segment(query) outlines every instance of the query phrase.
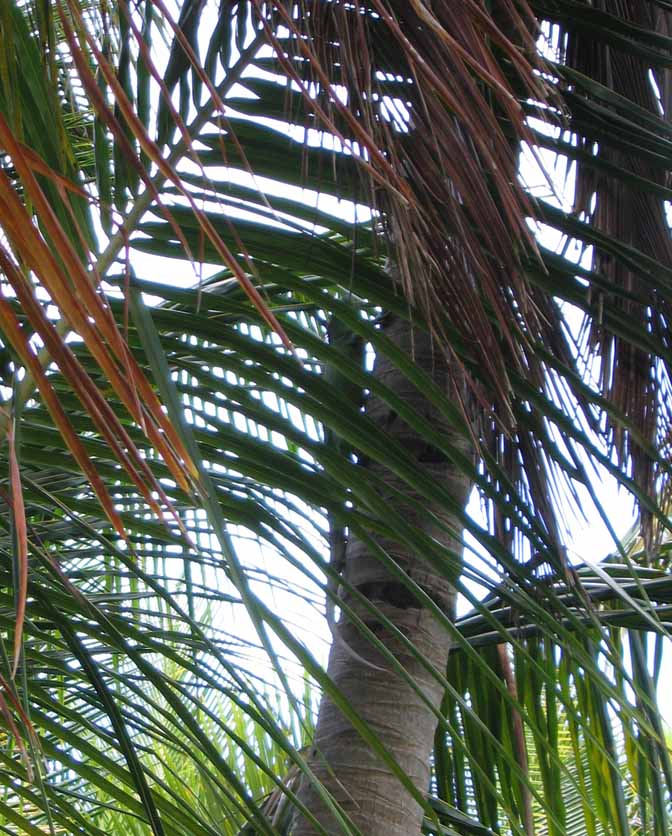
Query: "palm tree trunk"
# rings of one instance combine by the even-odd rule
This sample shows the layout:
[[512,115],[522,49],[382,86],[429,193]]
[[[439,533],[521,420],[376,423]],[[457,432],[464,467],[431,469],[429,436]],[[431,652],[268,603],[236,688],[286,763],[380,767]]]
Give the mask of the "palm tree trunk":
[[[349,647],[358,655],[371,661],[377,668],[363,664],[339,640],[332,644],[328,666],[329,675],[364,721],[373,729],[418,790],[424,794],[429,788],[430,758],[437,721],[430,708],[351,624],[338,626]],[[315,772],[365,836],[413,836],[420,833],[423,812],[418,804],[327,697],[322,698],[311,759]],[[374,603],[438,671],[445,672],[451,639],[443,627],[355,536],[347,544],[345,574],[349,582]],[[386,432],[402,444],[417,462],[465,507],[471,487],[469,479],[409,427],[385,402],[375,397],[368,403],[367,414]],[[375,462],[365,462],[362,467],[382,478],[391,490],[385,498],[391,514],[402,515],[407,523],[457,551],[461,546],[429,515],[394,497],[395,487],[414,499],[454,531],[461,530],[460,522],[441,507],[429,507],[426,498],[414,497],[398,477]],[[454,389],[447,360],[434,350],[429,335],[411,328],[408,322],[395,318],[388,324],[385,334],[418,363],[446,393]],[[381,540],[380,544],[452,619],[454,615],[455,592],[444,576],[433,571],[429,564],[400,544]],[[414,656],[361,606],[351,599],[348,603],[395,655],[435,709],[439,709],[443,695],[441,686]],[[436,427],[450,436],[456,435],[443,417],[388,359],[378,356],[373,373]],[[343,833],[312,787],[305,784],[300,793],[302,800],[329,833]],[[318,831],[302,816],[293,829],[294,836],[307,836]],[[468,443],[462,438],[450,438],[468,454]]]

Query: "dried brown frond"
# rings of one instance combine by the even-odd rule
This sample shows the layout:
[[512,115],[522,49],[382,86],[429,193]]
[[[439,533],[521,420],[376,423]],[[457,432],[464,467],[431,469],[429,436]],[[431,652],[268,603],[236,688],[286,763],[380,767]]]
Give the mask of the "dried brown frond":
[[[524,328],[539,329],[537,314],[521,272],[521,258],[536,248],[526,221],[531,207],[517,179],[517,151],[510,135],[525,138],[526,128],[520,98],[546,99],[549,93],[537,70],[543,66],[535,45],[536,22],[527,4],[505,0],[497,4],[496,18],[477,0],[430,4],[419,0],[370,0],[363,4],[306,0],[292,4],[277,4],[275,22],[263,17],[265,4],[255,0],[254,5],[276,49],[283,69],[304,89],[307,105],[323,128],[340,138],[362,162],[363,193],[381,213],[387,239],[395,242],[395,255],[406,299],[426,316],[441,346],[443,321],[449,320],[459,331],[482,368],[505,418],[510,394],[506,364],[520,359],[519,345]],[[274,22],[288,28],[292,36],[281,43],[273,33]],[[509,343],[508,358],[501,345]]]
[[[672,242],[662,200],[653,190],[643,187],[645,182],[662,186],[669,185],[669,165],[656,164],[645,155],[619,147],[618,137],[606,134],[595,138],[578,137],[579,146],[595,157],[640,178],[641,187],[610,176],[602,170],[589,165],[579,165],[574,209],[589,218],[595,228],[663,264],[672,265]],[[608,330],[599,319],[590,321],[590,346],[600,359],[601,388],[610,401],[636,426],[645,440],[655,447],[660,426],[669,426],[671,416],[668,398],[661,394],[660,361],[644,349]],[[565,58],[567,65],[605,86],[646,112],[669,119],[670,70],[657,68],[653,75],[657,85],[652,84],[652,69],[646,60],[621,46],[569,32]],[[621,312],[627,319],[635,322],[663,347],[669,343],[670,306],[653,283],[630,269],[626,263],[598,250],[594,256],[594,268],[615,290],[608,300],[603,293],[598,304]],[[661,490],[655,465],[651,458],[617,422],[610,422],[611,441],[621,464],[630,463],[635,482],[652,498]],[[640,0],[599,0],[592,4],[602,12],[618,16],[630,23],[655,31],[670,31],[672,15],[653,3]],[[653,533],[651,515],[642,510],[645,541],[650,547]]]

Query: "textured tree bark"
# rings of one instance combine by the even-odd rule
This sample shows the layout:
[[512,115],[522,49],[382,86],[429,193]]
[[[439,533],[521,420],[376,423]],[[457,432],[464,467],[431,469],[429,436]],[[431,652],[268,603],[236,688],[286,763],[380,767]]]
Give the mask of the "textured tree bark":
[[[375,730],[386,747],[423,795],[429,788],[430,758],[437,721],[430,709],[353,625],[345,623],[340,629],[350,648],[383,670],[362,664],[337,641],[332,645],[328,666],[329,675],[365,721]],[[314,770],[364,836],[416,836],[421,830],[422,810],[405,788],[368,746],[329,699],[322,698],[311,761]],[[451,639],[443,627],[359,540],[353,537],[347,545],[345,574],[349,582],[373,602],[440,672],[445,671]],[[368,415],[406,448],[428,473],[465,506],[471,486],[468,478],[421,438],[379,398],[372,398],[367,407]],[[428,335],[395,318],[386,328],[386,335],[416,361],[446,393],[452,390],[447,360],[434,349]],[[444,576],[436,573],[426,562],[397,543],[379,542],[449,616],[454,617],[455,592]],[[437,410],[385,357],[377,357],[373,374],[461,446],[464,453],[469,453],[469,443],[458,437]],[[409,652],[360,605],[350,599],[349,604],[395,655],[435,708],[440,709],[443,688]],[[421,529],[446,546],[459,550],[461,545],[424,512],[394,498],[391,491],[384,496],[391,514],[402,515],[408,524]],[[330,835],[345,832],[326,809],[311,786],[304,782],[299,796]],[[362,477],[373,471],[392,488],[401,488],[409,499],[419,499],[393,474],[374,462],[365,462]],[[427,509],[458,532],[462,525],[443,508],[431,507],[423,497],[419,508]],[[292,829],[293,836],[308,836],[318,831],[302,816]]]

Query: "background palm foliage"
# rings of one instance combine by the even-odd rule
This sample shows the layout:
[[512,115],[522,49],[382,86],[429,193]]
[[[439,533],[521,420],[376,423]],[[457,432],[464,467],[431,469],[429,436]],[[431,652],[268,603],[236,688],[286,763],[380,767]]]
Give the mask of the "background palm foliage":
[[[664,210],[670,197],[669,3],[561,0],[440,3],[208,2],[5,1],[0,4],[0,328],[3,350],[0,570],[1,665],[0,831],[10,833],[268,834],[286,829],[300,774],[311,777],[303,746],[312,739],[316,693],[303,671],[358,723],[327,677],[309,640],[328,581],[328,529],[346,529],[375,549],[376,537],[405,543],[454,583],[471,609],[454,624],[428,599],[453,641],[437,729],[425,829],[431,833],[669,833],[672,767],[655,696],[672,603],[668,552],[670,242]],[[640,503],[642,532],[599,565],[569,566],[562,548],[565,511],[593,501],[610,529],[617,526],[595,497],[593,466],[616,478]],[[397,442],[383,437],[361,407],[368,393],[381,398],[478,488],[485,509],[481,523],[466,515]],[[379,461],[419,496],[456,512],[469,535],[465,560],[387,512],[372,477],[362,478],[361,461]],[[470,381],[463,403],[456,403],[386,335],[389,315],[431,332],[438,347]],[[574,204],[526,196],[515,175],[520,142],[568,161]],[[479,453],[476,464],[371,372],[373,356],[386,356]],[[582,252],[581,262],[533,242],[530,217]],[[412,594],[424,594],[406,574],[399,575]],[[368,733],[370,743],[384,758],[384,742]]]

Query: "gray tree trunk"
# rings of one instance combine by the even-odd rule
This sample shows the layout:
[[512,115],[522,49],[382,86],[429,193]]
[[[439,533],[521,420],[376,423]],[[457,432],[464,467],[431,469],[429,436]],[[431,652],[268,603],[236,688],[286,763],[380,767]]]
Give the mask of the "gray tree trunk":
[[[332,645],[328,666],[329,675],[362,718],[371,726],[422,795],[429,787],[431,753],[437,722],[429,708],[353,625],[345,623],[337,629],[356,653],[384,669],[379,671],[361,663],[336,640]],[[321,702],[311,761],[314,770],[364,836],[417,836],[421,831],[422,809],[382,761],[376,756],[331,701],[325,696]],[[439,671],[445,672],[451,639],[426,608],[354,537],[347,544],[345,574],[349,582],[369,598]],[[404,446],[430,475],[448,489],[464,508],[472,485],[442,454],[423,440],[379,398],[372,398],[367,407],[368,416]],[[385,333],[422,367],[445,392],[452,392],[447,361],[433,347],[430,338],[401,319],[393,319]],[[455,593],[444,577],[434,572],[428,563],[395,542],[379,542],[449,616],[454,617]],[[365,610],[351,600],[350,605],[395,655],[435,708],[440,708],[442,688],[426,669]],[[455,435],[443,417],[385,357],[377,357],[374,374],[442,432]],[[386,497],[390,514],[402,515],[407,523],[422,530],[455,551],[462,547],[426,514],[392,497],[392,489]],[[329,834],[343,834],[343,826],[336,823],[312,787],[305,782],[300,791],[301,799]],[[400,488],[410,497],[409,490],[395,475],[373,462],[363,464],[362,478],[373,471],[392,488]],[[425,498],[420,503],[454,530],[461,530],[460,522],[438,507],[429,507]],[[292,829],[293,836],[310,836],[318,831],[302,816]],[[469,444],[460,438],[463,452],[469,453]]]

